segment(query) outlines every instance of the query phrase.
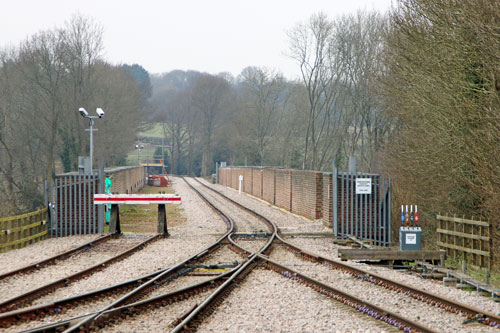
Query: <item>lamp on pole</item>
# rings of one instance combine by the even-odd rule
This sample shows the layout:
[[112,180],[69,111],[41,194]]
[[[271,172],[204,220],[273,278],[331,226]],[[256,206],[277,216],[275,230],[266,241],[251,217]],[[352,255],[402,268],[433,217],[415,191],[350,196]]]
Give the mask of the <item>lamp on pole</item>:
[[93,131],[97,131],[98,130],[93,128],[94,123],[94,119],[101,118],[105,115],[104,111],[100,108],[96,109],[97,116],[90,116],[86,110],[82,107],[80,109],[79,107],[79,112],[82,117],[85,118],[89,119],[89,130],[85,130],[90,132],[90,151],[89,155],[90,161],[90,174],[93,174]]
[[140,167],[140,153],[141,151],[144,147],[144,145],[140,144],[142,145],[136,145],[135,148],[138,149],[138,164]]

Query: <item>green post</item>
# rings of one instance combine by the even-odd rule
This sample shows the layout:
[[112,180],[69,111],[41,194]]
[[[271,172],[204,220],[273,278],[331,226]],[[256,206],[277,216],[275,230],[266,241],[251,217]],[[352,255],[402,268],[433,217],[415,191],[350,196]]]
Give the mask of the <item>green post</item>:
[[[112,182],[110,178],[108,177],[106,177],[105,182],[105,194],[111,194],[110,189],[112,185]],[[109,224],[111,216],[111,204],[107,204],[109,205],[106,205],[106,223]]]

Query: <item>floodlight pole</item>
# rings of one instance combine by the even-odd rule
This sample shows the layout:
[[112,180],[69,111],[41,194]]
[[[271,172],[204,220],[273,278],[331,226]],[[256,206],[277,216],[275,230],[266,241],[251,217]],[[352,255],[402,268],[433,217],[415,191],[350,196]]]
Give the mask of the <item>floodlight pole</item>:
[[164,175],[164,137],[162,137],[162,158],[161,165],[162,163],[161,170],[162,175]]
[[90,138],[90,174],[93,175],[93,129],[94,121],[91,117],[90,120],[89,124]]
[[84,117],[89,119],[89,129],[84,130],[90,132],[90,151],[89,155],[90,161],[90,174],[93,174],[93,132],[98,130],[93,128],[94,123],[94,119],[98,118],[100,117],[94,116],[86,116],[88,117]]
[[85,131],[90,131],[90,146],[89,151],[90,151],[89,155],[90,161],[90,174],[93,175],[93,131],[97,131],[98,130],[93,128],[94,123],[94,119],[101,118],[104,116],[104,112],[101,108],[97,108],[96,112],[99,116],[90,116],[84,108],[80,108],[79,110],[80,114],[83,118],[85,118],[89,119],[89,129],[85,129]]

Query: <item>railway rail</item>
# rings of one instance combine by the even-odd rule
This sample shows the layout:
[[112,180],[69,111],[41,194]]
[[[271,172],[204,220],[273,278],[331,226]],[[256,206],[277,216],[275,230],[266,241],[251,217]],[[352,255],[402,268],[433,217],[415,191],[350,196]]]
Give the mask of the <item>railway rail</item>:
[[[221,214],[227,226],[227,232],[212,244],[185,260],[173,266],[132,280],[95,291],[40,305],[12,311],[0,314],[0,327],[6,328],[27,321],[37,320],[47,315],[61,312],[67,309],[95,299],[111,296],[118,298],[100,310],[88,315],[66,319],[56,323],[29,330],[33,332],[48,332],[65,330],[72,331],[92,328],[104,318],[109,319],[125,311],[129,303],[133,309],[147,305],[149,300],[135,302],[160,286],[178,277],[186,274],[194,270],[191,266],[195,263],[203,262],[209,255],[214,253],[221,248],[221,244],[227,241],[228,236],[233,232],[234,223]],[[220,280],[225,278],[226,274],[222,274],[218,277],[182,290],[178,292],[171,292],[164,295],[168,302],[185,298],[184,293],[193,294],[205,289],[207,284],[211,287],[215,286]],[[150,301],[156,304],[163,297],[153,297]],[[217,212],[217,208],[211,207]],[[127,294],[123,295],[127,290]],[[116,311],[113,309],[121,309]]]
[[[271,246],[275,240],[285,241],[279,235],[279,230],[275,223],[255,211],[248,208],[206,185],[197,180],[201,184],[210,190],[219,195],[238,207],[257,217],[263,221],[272,228],[272,233],[265,247],[258,252],[252,253],[235,243],[232,244],[235,250],[244,256],[250,257],[246,267],[242,267],[235,275],[234,279],[238,279],[240,281],[249,273],[251,269],[264,262],[264,266],[280,272],[286,276],[286,272],[297,281],[301,282],[324,295],[328,296],[375,318],[407,331],[434,332],[433,330],[405,318],[399,315],[383,309],[322,283],[299,273],[289,268],[267,259],[266,252],[270,252]],[[231,288],[234,288],[234,283],[227,282],[219,288],[218,293],[213,295],[200,305],[188,316],[174,328],[172,332],[176,332],[189,331],[195,329],[200,323],[202,318],[214,311],[215,306],[221,302],[220,295],[224,296],[228,294]]]
[[0,313],[6,312],[18,309],[19,307],[27,305],[34,300],[51,292],[57,289],[68,285],[73,282],[86,277],[112,264],[129,256],[135,252],[141,249],[146,245],[160,238],[160,235],[155,235],[121,252],[114,256],[89,267],[72,274],[48,283],[24,293],[0,302]]
[[[433,306],[438,307],[450,312],[464,316],[468,321],[472,320],[489,326],[500,327],[500,316],[486,312],[480,309],[448,299],[444,297],[398,282],[364,270],[311,253],[292,244],[283,239],[278,233],[275,239],[297,255],[309,261],[322,264],[332,269],[340,270],[362,280],[403,294]],[[242,205],[205,184],[204,185],[214,192],[219,194],[236,205],[264,219],[267,219],[254,211]],[[269,260],[261,255],[260,258],[269,264]],[[397,314],[392,314],[389,318],[396,318]],[[420,331],[426,330],[421,327],[416,329]],[[321,288],[319,282],[315,288]],[[372,310],[370,313],[377,312]],[[288,269],[289,273],[292,270]],[[364,301],[358,300],[362,303]]]
[[[87,315],[72,318],[53,324],[28,331],[29,332],[50,332],[63,330],[69,332],[95,330],[129,317],[137,315],[152,308],[168,305],[212,290],[202,303],[193,303],[188,311],[175,321],[173,332],[190,331],[197,328],[208,315],[212,314],[230,292],[240,284],[250,272],[256,268],[265,268],[275,271],[284,277],[306,285],[319,293],[347,305],[363,314],[367,315],[387,324],[405,331],[434,332],[434,330],[401,315],[384,309],[308,276],[269,258],[274,246],[281,246],[302,259],[323,265],[327,268],[344,272],[358,279],[402,294],[415,299],[490,326],[500,327],[500,317],[480,310],[413,287],[306,251],[288,242],[279,235],[279,230],[275,223],[256,212],[242,205],[196,179],[197,182],[263,222],[269,228],[269,233],[264,233],[257,246],[245,246],[236,233],[236,225],[232,218],[210,203],[209,199],[187,181],[188,185],[219,214],[227,226],[227,232],[213,244],[179,264],[126,283],[130,292],[101,309]],[[202,282],[146,299],[139,300],[159,285],[185,273],[187,268],[194,263],[199,263],[224,245],[228,245],[234,251],[243,256],[243,262],[230,271]],[[0,325],[23,317],[23,309],[0,315]],[[94,297],[115,291],[116,285],[97,292]],[[36,316],[44,311],[34,309],[28,316]]]
[[0,274],[0,280],[13,276],[13,275],[30,273],[31,272],[53,264],[57,261],[63,260],[75,254],[88,249],[100,243],[109,240],[116,235],[108,234],[93,240],[82,245],[46,259],[37,262],[2,274]]

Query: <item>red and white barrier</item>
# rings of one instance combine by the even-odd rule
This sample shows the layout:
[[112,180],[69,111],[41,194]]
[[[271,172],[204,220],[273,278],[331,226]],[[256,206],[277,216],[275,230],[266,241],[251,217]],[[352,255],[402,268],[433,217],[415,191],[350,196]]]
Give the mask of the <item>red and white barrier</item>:
[[112,195],[104,194],[94,194],[94,204],[98,205],[101,204],[181,204],[181,197],[176,194],[116,194]]

